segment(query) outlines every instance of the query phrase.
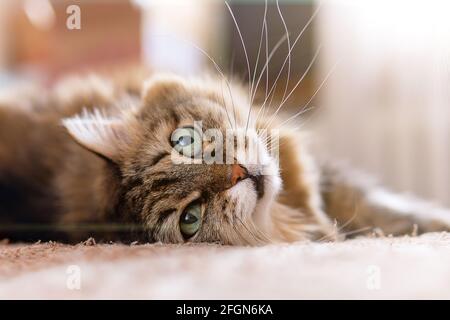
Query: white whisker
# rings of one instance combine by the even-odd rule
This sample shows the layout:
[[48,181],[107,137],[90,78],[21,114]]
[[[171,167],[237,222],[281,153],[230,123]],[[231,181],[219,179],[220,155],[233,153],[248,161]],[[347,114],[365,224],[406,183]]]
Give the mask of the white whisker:
[[[280,47],[282,44],[286,39],[286,35],[284,35],[276,44],[271,51],[269,55],[266,60],[266,62],[262,69],[259,77],[253,92],[251,102],[253,103],[257,90],[258,87],[263,75],[264,75],[264,71],[268,70],[268,66],[271,60],[276,52]],[[268,85],[268,72],[266,78],[266,82]]]
[[223,82],[223,78],[221,81],[221,90],[222,102],[224,106],[226,112],[227,118],[229,122],[230,126],[230,130],[231,129],[233,128],[232,124],[228,111],[226,107],[226,102],[224,97]]
[[318,88],[313,94],[307,102],[300,111],[295,114],[286,120],[284,121],[279,125],[280,127],[285,124],[291,121],[303,113],[304,113],[304,109],[309,106],[309,105],[315,97],[317,94],[325,84],[331,75],[334,71],[338,63],[337,61],[335,64],[327,74],[323,81],[321,83]]
[[257,72],[260,55],[261,50],[262,46],[262,42],[264,34],[265,26],[266,26],[267,8],[267,0],[265,0],[265,6],[263,20],[261,30],[259,45],[253,74],[251,85],[251,92],[253,91],[253,87],[255,80]]
[[[247,65],[248,73],[248,77],[249,83],[251,80],[251,71],[249,59],[247,52],[247,51],[243,37],[241,31],[234,14],[228,2],[224,2],[227,7],[233,20],[240,39],[245,56]],[[249,90],[249,100],[251,96],[251,93]],[[250,86],[249,89],[250,91]]]
[[[289,51],[279,71],[274,83],[273,84],[269,92],[269,97],[272,92],[276,86],[277,83],[288,60],[292,50],[294,49],[297,43],[304,33],[305,31],[309,26],[317,15],[321,7],[320,3],[318,7],[315,11],[296,38]],[[268,97],[267,96],[263,103],[263,107],[267,102]]]
[[[266,25],[267,9],[267,0],[265,0],[265,6],[263,20],[261,30],[260,40],[258,50],[257,56],[254,69],[253,76],[251,83],[250,91],[252,95],[253,90],[253,87],[258,68],[258,66],[260,55],[264,33],[264,29]],[[246,133],[248,128],[251,112],[251,107],[253,102],[253,100],[249,106],[246,123],[245,131]]]
[[[256,118],[256,122],[259,120],[260,114],[262,110],[262,116],[264,119],[266,112],[267,109],[269,109],[269,111],[272,104],[273,100],[274,99],[276,90],[273,90],[271,94],[270,93],[270,98],[269,103],[265,103],[261,106]],[[267,104],[270,107],[266,108]],[[277,86],[278,85],[275,85],[275,89]]]
[[[268,47],[268,28],[267,21],[265,21],[265,40],[266,58],[266,62],[267,64],[269,52]],[[268,90],[269,84],[269,68],[267,65],[266,72],[266,76],[265,93],[265,97],[267,97]]]
[[321,46],[319,46],[314,55],[311,61],[302,75],[288,95],[283,98],[280,104],[274,113],[269,120],[268,124],[267,125],[269,126],[280,110],[288,100],[298,87],[309,72],[310,71],[318,56],[321,50]]
[[[256,85],[253,96],[252,97],[251,103],[253,106],[253,101],[255,97],[257,89],[264,73],[265,70],[266,72],[266,89],[265,98],[264,102],[266,102],[270,95],[274,92],[273,87],[270,92],[269,94],[268,92],[269,80],[269,68],[268,70],[269,63],[273,56],[276,52],[277,50],[286,39],[286,35],[284,35],[277,43],[271,51],[269,55],[266,59],[266,62],[261,72]],[[265,103],[263,103],[260,107],[255,122],[258,120],[262,109],[265,109]],[[268,43],[266,43],[266,50],[268,50]],[[271,100],[272,102],[273,97],[273,95]]]
[[279,5],[279,1],[277,0],[276,1],[276,6],[284,27],[287,39],[288,53],[288,67],[286,83],[282,99],[283,101],[285,97],[288,89],[290,79],[291,67],[291,51],[289,34],[287,26],[284,18]]
[[[228,80],[220,67],[215,61],[206,51],[199,47],[195,44],[187,40],[183,40],[189,43],[195,48],[205,55],[213,64],[215,68],[222,78],[226,83],[231,100],[232,104],[235,126],[236,128],[236,121],[235,106],[231,88],[231,86]],[[230,123],[231,128],[233,126],[232,125],[228,112],[226,104],[224,104],[224,107],[227,114],[228,119]]]

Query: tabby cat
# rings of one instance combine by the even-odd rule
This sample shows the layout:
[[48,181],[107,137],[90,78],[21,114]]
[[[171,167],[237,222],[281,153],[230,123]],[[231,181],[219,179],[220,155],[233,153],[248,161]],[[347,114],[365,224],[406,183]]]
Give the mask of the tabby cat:
[[[257,131],[261,129],[278,129],[279,120],[269,121],[270,117],[257,106],[250,108],[246,88],[233,81],[226,86],[218,77],[183,78],[173,75],[153,75],[144,81],[136,78],[123,81],[90,75],[63,80],[52,89],[22,93],[0,101],[0,238],[25,241],[44,240],[78,241],[90,236],[105,240],[176,243],[191,242],[210,242],[233,245],[250,245],[308,240],[337,240],[352,232],[377,230],[386,234],[410,234],[416,225],[420,232],[449,230],[450,215],[447,211],[433,208],[419,201],[412,201],[390,193],[347,170],[316,160],[308,150],[302,135],[285,127],[279,128],[277,140],[277,154],[272,154],[271,139],[263,138]],[[212,143],[202,136],[205,131],[213,128],[222,134],[245,131],[245,144],[232,144],[237,148],[231,162],[179,161],[191,157],[179,150],[207,150]],[[254,155],[266,160],[261,166],[251,161]],[[250,150],[251,141],[259,147],[257,151]],[[195,126],[199,121],[202,125],[201,130]],[[248,157],[239,157],[247,152]]]

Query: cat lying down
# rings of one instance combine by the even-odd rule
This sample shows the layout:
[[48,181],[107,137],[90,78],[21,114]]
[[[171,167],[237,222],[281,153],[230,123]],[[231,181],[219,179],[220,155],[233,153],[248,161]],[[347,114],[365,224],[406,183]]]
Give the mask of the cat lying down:
[[275,113],[269,114],[260,106],[250,107],[247,89],[233,82],[226,84],[214,77],[186,79],[171,75],[154,75],[144,81],[119,82],[94,76],[64,80],[51,90],[32,95],[17,95],[12,101],[0,103],[0,237],[18,241],[44,240],[77,241],[93,236],[105,240],[177,243],[190,242],[215,242],[234,245],[256,245],[274,242],[289,242],[305,240],[335,240],[352,233],[377,229],[387,234],[408,234],[415,228],[420,232],[450,230],[450,213],[415,200],[402,198],[332,165],[319,163],[307,150],[298,132],[288,129]]

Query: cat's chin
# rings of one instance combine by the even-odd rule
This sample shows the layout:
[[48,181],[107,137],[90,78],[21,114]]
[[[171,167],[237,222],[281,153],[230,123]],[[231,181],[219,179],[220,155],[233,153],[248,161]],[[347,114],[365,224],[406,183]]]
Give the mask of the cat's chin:
[[273,176],[265,175],[253,176],[241,182],[230,189],[229,189],[228,193],[231,198],[235,199],[237,204],[236,213],[240,215],[243,218],[252,218],[255,222],[266,216],[266,214],[277,195],[281,186],[281,181],[280,177],[276,175]]
[[258,229],[267,235],[272,234],[273,226],[271,211],[272,207],[281,188],[282,182],[275,164],[263,168],[260,166],[248,166],[248,172],[250,177],[240,182],[230,189],[228,191],[229,196],[234,199],[236,204],[235,213],[242,219],[250,219]]
[[256,201],[253,211],[251,215],[253,221],[256,226],[262,231],[267,234],[270,234],[272,230],[272,223],[271,210],[272,206],[275,201],[276,197],[279,192],[281,188],[281,178],[276,174],[271,175],[265,175],[260,177],[263,179],[264,187],[264,195]]
[[248,166],[248,170],[250,175],[257,178],[252,178],[253,184],[253,189],[257,196],[253,209],[251,212],[251,217],[255,225],[262,231],[267,234],[270,234],[272,230],[272,224],[271,209],[276,198],[281,189],[282,182],[277,165],[272,161],[268,161],[265,165],[253,166]]

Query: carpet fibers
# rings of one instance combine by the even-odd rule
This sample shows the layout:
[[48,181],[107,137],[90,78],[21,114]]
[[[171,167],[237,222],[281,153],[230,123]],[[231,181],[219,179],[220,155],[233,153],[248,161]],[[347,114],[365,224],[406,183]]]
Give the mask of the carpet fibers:
[[175,245],[147,244],[141,245],[97,244],[92,240],[72,246],[55,243],[19,244],[0,244],[0,299],[24,298],[65,299],[91,299],[95,298],[130,299],[298,299],[332,299],[427,298],[450,299],[450,233],[430,233],[418,237],[380,238],[362,238],[334,243],[302,243],[271,245],[263,247],[226,247],[214,245]]

